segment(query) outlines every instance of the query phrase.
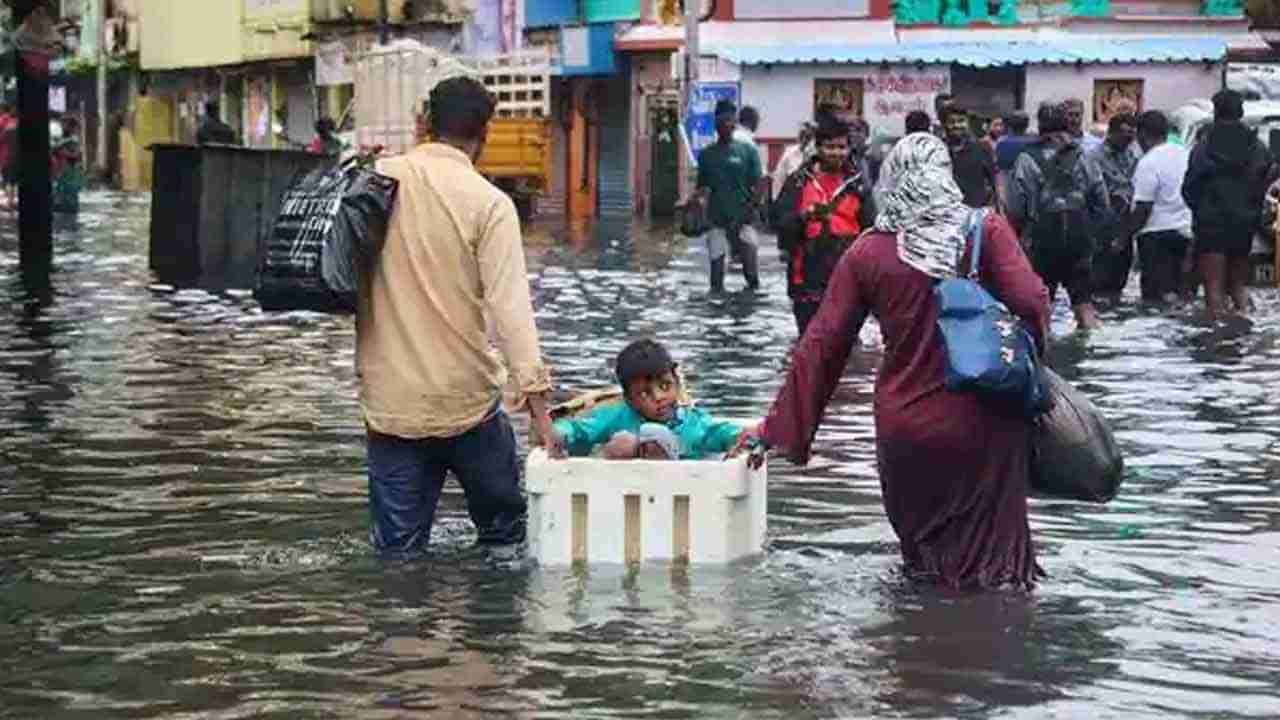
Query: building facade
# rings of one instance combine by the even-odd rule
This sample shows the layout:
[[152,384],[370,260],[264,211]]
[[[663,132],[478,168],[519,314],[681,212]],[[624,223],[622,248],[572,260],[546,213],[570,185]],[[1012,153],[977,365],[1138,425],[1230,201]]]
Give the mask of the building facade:
[[[933,113],[935,96],[946,92],[979,117],[992,117],[1020,109],[1033,114],[1040,102],[1076,97],[1085,102],[1087,124],[1106,122],[1111,108],[1122,98],[1144,109],[1170,109],[1220,89],[1228,60],[1270,58],[1270,48],[1251,28],[1236,0],[1038,0],[788,0],[717,0],[714,16],[700,25],[701,79],[737,83],[740,101],[759,108],[763,120],[756,139],[766,147],[771,165],[821,103],[833,103],[847,115],[865,118],[875,134],[888,138],[901,134],[905,115],[914,109]],[[661,107],[675,103],[679,96],[670,61],[685,44],[678,3],[653,0],[641,5],[641,21],[619,28],[614,48],[632,72],[633,206],[638,215],[662,216],[669,209],[669,185],[685,172],[686,153],[676,152],[677,166],[673,171]]]
[[[382,38],[408,37],[440,49],[470,55],[498,54],[529,46],[548,47],[560,61],[552,86],[552,183],[538,210],[575,219],[637,215],[661,217],[671,214],[691,164],[679,121],[681,87],[673,64],[685,41],[679,0],[388,0],[356,0],[133,0],[140,70],[139,95],[150,98],[147,124],[155,139],[192,141],[208,100],[219,99],[224,118],[251,147],[298,147],[309,141],[316,117],[348,118],[352,105],[351,65],[355,57]],[[1169,109],[1218,89],[1228,60],[1266,61],[1271,48],[1251,31],[1238,0],[719,0],[699,27],[701,80],[732,85],[741,103],[759,107],[763,122],[757,135],[772,165],[820,103],[833,103],[849,116],[864,117],[882,137],[900,135],[905,114],[917,109],[931,113],[938,93],[950,93],[979,117],[1034,110],[1040,102],[1075,96],[1085,101],[1088,123],[1104,122],[1120,98],[1144,108]]]
[[552,141],[553,167],[551,187],[539,208],[542,213],[561,213],[574,220],[598,217],[631,216],[633,205],[630,68],[627,58],[615,52],[615,37],[622,27],[642,20],[642,2],[634,0],[525,0],[523,23],[526,44],[547,47],[560,59],[560,71],[552,86]]

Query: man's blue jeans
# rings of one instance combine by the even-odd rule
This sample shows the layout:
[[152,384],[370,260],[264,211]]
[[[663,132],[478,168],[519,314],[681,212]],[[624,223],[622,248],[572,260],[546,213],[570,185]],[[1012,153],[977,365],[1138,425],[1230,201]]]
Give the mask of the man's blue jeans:
[[452,472],[463,488],[470,517],[478,530],[478,544],[511,544],[524,542],[526,532],[527,503],[520,487],[516,440],[508,416],[500,410],[486,421],[457,437],[447,438],[409,439],[369,432],[367,449],[372,543],[378,551],[392,553],[412,553],[424,550],[428,544],[438,502],[448,472]]

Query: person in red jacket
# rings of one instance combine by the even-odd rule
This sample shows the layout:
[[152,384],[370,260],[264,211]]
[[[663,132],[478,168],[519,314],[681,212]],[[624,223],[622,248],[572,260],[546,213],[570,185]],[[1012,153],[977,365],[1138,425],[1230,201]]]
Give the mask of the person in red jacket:
[[849,159],[849,129],[845,123],[833,117],[822,117],[815,133],[817,155],[815,163],[805,170],[787,246],[788,288],[799,333],[803,335],[811,319],[815,315],[832,272],[843,254],[872,219],[867,218],[869,183]]

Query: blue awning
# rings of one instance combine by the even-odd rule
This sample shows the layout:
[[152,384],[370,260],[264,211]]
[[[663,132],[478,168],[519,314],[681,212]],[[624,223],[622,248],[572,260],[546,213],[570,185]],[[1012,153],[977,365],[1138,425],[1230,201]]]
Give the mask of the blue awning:
[[705,51],[740,65],[785,64],[956,64],[978,68],[1046,64],[1219,62],[1226,58],[1227,42],[1216,38],[1163,38],[1129,39],[1063,38],[1049,41],[926,42],[869,45],[843,44],[724,46],[710,46]]

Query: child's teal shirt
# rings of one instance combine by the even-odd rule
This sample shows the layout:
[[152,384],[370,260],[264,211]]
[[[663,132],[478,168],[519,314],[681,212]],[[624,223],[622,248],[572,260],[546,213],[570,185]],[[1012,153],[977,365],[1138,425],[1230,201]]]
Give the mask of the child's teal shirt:
[[[621,401],[608,403],[597,407],[584,418],[559,420],[554,423],[554,428],[564,440],[567,453],[573,456],[587,456],[597,446],[608,441],[617,432],[637,433],[641,425],[648,422],[627,403]],[[708,413],[693,406],[680,406],[667,426],[680,440],[680,460],[700,460],[709,455],[724,453],[733,448],[742,429],[737,423],[716,420]]]

